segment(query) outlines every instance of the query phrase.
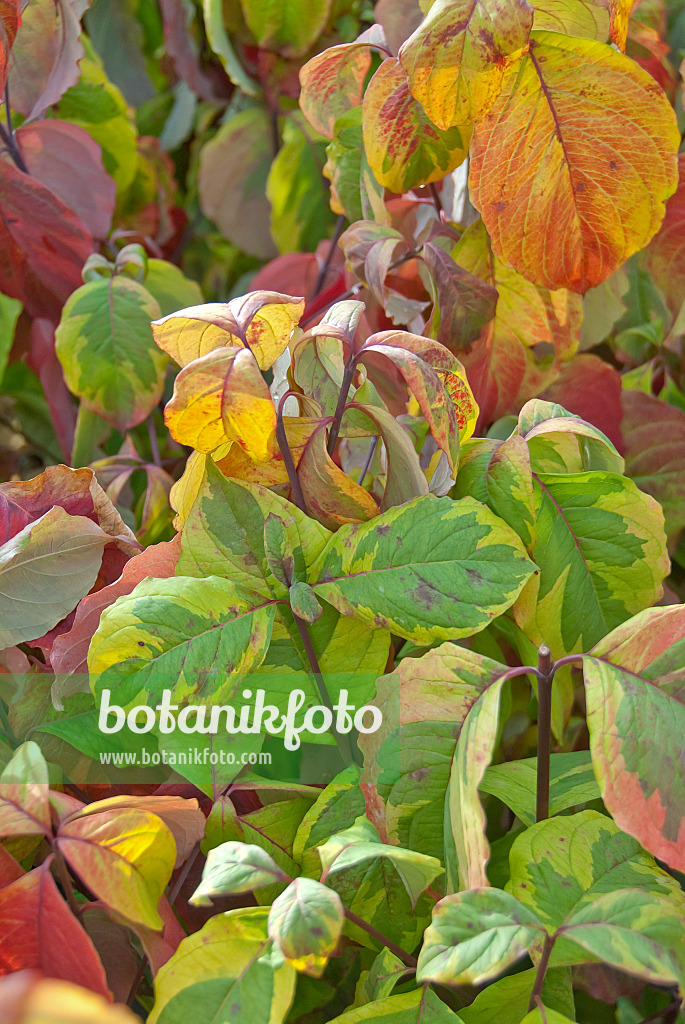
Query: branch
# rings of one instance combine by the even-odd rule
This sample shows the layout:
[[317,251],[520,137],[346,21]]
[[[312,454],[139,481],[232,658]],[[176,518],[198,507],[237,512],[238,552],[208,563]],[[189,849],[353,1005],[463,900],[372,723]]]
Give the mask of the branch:
[[342,233],[347,222],[345,215],[339,215],[333,235],[330,241],[330,245],[323,263],[320,270],[311,299],[314,299],[322,290],[327,274],[329,268]]
[[528,1008],[528,1012],[532,1012],[536,1007],[537,999],[541,997],[542,991],[551,953],[554,945],[555,940],[553,936],[546,935],[540,961],[538,966],[533,988]]
[[538,715],[537,760],[536,811],[536,821],[541,821],[549,817],[550,764],[551,748],[551,725],[552,691],[555,668],[549,647],[543,645],[539,648],[538,667],[536,673],[538,681]]
[[356,925],[387,948],[407,966],[413,969],[417,967],[417,959],[397,945],[391,940],[348,908],[343,907],[345,916],[351,923]]
[[276,438],[279,446],[288,477],[293,501],[302,512],[307,514],[306,505],[289,444],[286,435],[283,418],[283,409],[286,399],[296,394],[289,390],[283,396],[279,402],[277,413]]

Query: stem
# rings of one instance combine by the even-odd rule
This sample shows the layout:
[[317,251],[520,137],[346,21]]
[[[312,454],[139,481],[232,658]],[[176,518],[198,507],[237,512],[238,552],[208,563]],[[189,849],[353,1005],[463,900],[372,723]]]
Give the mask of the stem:
[[378,437],[374,437],[371,442],[366,458],[359,477],[359,486],[362,487],[366,476],[368,473],[374,458],[379,439]]
[[168,898],[169,904],[173,907],[181,889],[197,859],[200,852],[200,845],[197,843],[193,850],[188,857],[179,874],[169,894]]
[[406,965],[414,970],[417,965],[417,959],[397,945],[391,940],[380,932],[374,927],[365,921],[352,911],[345,907],[344,910],[345,917],[353,924],[359,927],[376,940],[386,947]]
[[81,909],[75,897],[73,889],[65,861],[61,853],[55,851],[55,858],[54,863],[58,879],[64,892],[65,897],[73,914],[78,918],[80,917]]
[[[323,704],[334,718],[334,708],[326,687],[306,621],[293,614],[315,683],[318,695]],[[349,735],[337,732],[335,732],[337,746],[346,766],[358,763],[355,758]]]
[[288,391],[280,400],[277,411],[276,437],[287,473],[293,501],[303,513],[307,513],[305,501],[288,441],[285,430],[283,416],[283,409],[286,399],[291,396],[292,392]]
[[127,998],[126,1005],[130,1007],[132,1006],[136,996],[138,988],[143,978],[148,962],[148,958],[145,953],[142,958],[132,984]]
[[347,401],[355,370],[355,361],[356,357],[352,355],[346,364],[333,422],[331,426],[328,442],[327,449],[329,456],[332,456],[339,434],[342,419]]
[[436,187],[434,183],[430,183],[428,187],[439,219],[441,215],[443,212],[443,208],[439,194]]
[[20,171],[27,174],[29,173],[28,169],[18,148],[12,122],[9,95],[9,83],[7,82],[5,88],[4,101],[5,99],[5,111],[7,130],[0,129],[0,136],[5,143],[15,164]]
[[536,1000],[541,997],[542,991],[551,953],[554,945],[555,938],[546,934],[541,957],[538,967],[528,1007],[528,1013],[536,1008]]
[[14,750],[20,744],[17,738],[14,734],[10,724],[5,703],[1,698],[0,701],[0,723],[7,739]]
[[324,306],[300,321],[300,327],[304,329],[312,322],[325,314],[325,312],[337,303],[355,297],[364,286],[362,282],[358,282],[340,296],[337,296]]
[[338,218],[334,232],[324,261],[319,272],[313,293],[311,297],[313,299],[319,294],[323,287],[327,274],[331,262],[341,235],[347,222],[345,216],[341,214]]
[[72,468],[77,468],[88,466],[93,459],[95,437],[97,433],[96,427],[99,417],[81,404],[78,410],[74,436],[71,461]]
[[153,417],[151,413],[146,419],[148,434],[150,442],[152,457],[154,465],[161,468],[162,465],[158,440],[156,429]]
[[552,688],[555,668],[549,647],[544,645],[539,648],[537,676],[538,682],[538,726],[537,751],[536,821],[541,821],[549,817],[550,762],[551,750],[551,728]]

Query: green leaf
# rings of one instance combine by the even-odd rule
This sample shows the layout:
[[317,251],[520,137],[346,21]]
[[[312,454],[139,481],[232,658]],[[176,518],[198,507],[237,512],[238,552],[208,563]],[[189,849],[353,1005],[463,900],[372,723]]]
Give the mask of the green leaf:
[[362,109],[361,105],[342,114],[335,122],[332,132],[333,138],[326,148],[326,162],[323,173],[331,181],[331,206],[335,212],[338,204],[350,223],[360,220],[374,218],[374,211],[379,212],[379,221],[385,209],[383,205],[384,189],[377,181],[369,165],[364,148],[362,134]]
[[322,174],[325,161],[325,140],[317,135],[304,121],[301,114],[293,119],[289,118],[285,123],[283,131],[283,143],[270,168],[266,185],[266,194],[271,204],[271,233],[280,253],[313,252],[320,241],[326,237],[335,220],[329,205],[328,194]]
[[[527,1011],[537,971],[533,969],[506,976],[485,988],[469,1006],[460,1011],[464,1024],[519,1024]],[[543,996],[546,1005],[552,1007],[558,1012],[565,1013],[573,1018],[575,1014],[574,999],[570,969],[554,968],[547,971],[543,985]]]
[[355,995],[355,1005],[363,1005],[385,999],[391,995],[395,987],[400,981],[411,969],[394,954],[386,948],[377,955],[368,971],[363,972],[358,983]]
[[533,470],[537,472],[557,473],[599,470],[615,473],[623,473],[624,461],[610,440],[596,427],[555,403],[535,399],[526,403],[519,414],[515,436],[522,436],[527,442]]
[[321,872],[321,863],[317,848],[333,835],[339,833],[352,826],[357,819],[364,814],[365,806],[364,797],[359,784],[359,769],[355,766],[350,766],[336,776],[323,791],[302,819],[293,843],[293,857],[302,867],[303,873],[309,877],[319,877]]
[[0,649],[41,637],[71,612],[94,585],[100,569],[104,548],[113,538],[87,517],[70,515],[58,504],[28,525],[0,547]]
[[609,817],[587,809],[574,815],[556,817],[533,825],[516,838],[510,853],[511,877],[505,889],[534,912],[550,931],[560,927],[568,918],[600,896],[621,889],[642,890],[673,898],[673,912],[685,913],[685,899],[677,882],[656,865],[652,857],[643,851],[637,841],[621,831]]
[[176,577],[163,580],[147,579],[104,611],[89,648],[88,665],[98,692],[111,688],[120,706],[125,706],[141,695],[156,699],[164,689],[171,689],[173,702],[191,697],[201,704],[220,703],[224,696],[235,693],[244,677],[262,663],[269,646],[275,610],[273,604],[258,606],[251,595],[227,579],[215,576],[202,579]]
[[297,970],[314,977],[321,977],[329,958],[336,948],[341,935],[344,922],[344,909],[337,893],[319,882],[306,878],[296,878],[273,903],[268,917],[268,934],[288,962]]
[[367,524],[344,526],[331,538],[312,571],[311,581],[317,593],[344,614],[356,617],[369,624],[389,628],[400,636],[420,642],[468,636],[484,628],[491,619],[508,608],[536,568],[526,556],[516,534],[484,506],[470,498],[454,501],[426,496],[390,510]]
[[224,9],[222,0],[202,0],[202,4],[205,27],[209,44],[214,53],[218,56],[225,71],[232,83],[248,96],[258,96],[260,92],[260,86],[245,71],[231,43],[224,25]]
[[481,984],[497,976],[523,956],[531,945],[544,933],[543,927],[533,913],[506,892],[492,888],[478,888],[445,897],[434,908],[432,923],[426,932],[417,967],[417,981],[445,984]]
[[421,988],[411,992],[380,999],[349,1010],[332,1020],[329,1024],[360,1024],[364,1021],[372,1021],[376,1024],[463,1024],[462,1018],[453,1012],[426,984]]
[[323,610],[316,597],[315,593],[309,585],[303,582],[295,582],[289,589],[289,596],[290,606],[293,614],[306,622],[311,624],[320,618]]
[[209,851],[202,875],[202,880],[189,901],[193,906],[212,906],[212,897],[250,892],[260,887],[288,880],[288,876],[281,870],[265,850],[259,847],[236,841],[228,841]]
[[21,302],[0,293],[0,385],[1,385],[14,339],[15,326],[23,307]]
[[275,50],[284,56],[297,57],[306,53],[322,33],[327,23],[332,5],[332,0],[291,0],[285,5],[278,0],[241,0],[241,5],[247,26],[255,37],[258,45],[262,49]]
[[542,1009],[537,1007],[523,1018],[520,1024],[572,1024],[572,1019],[553,1010],[543,1005]]
[[547,643],[555,657],[585,650],[634,613],[658,600],[662,592],[662,581],[669,570],[662,511],[655,501],[622,476],[601,472],[566,474],[536,473],[534,477],[537,535],[532,554],[541,571],[524,590],[514,610],[518,624],[535,644]]
[[120,276],[90,282],[73,293],[65,304],[56,334],[56,352],[63,367],[68,388],[80,398],[85,408],[101,416],[122,432],[142,421],[161,399],[167,357],[154,343],[150,322],[159,316],[159,304],[142,285],[126,277]]
[[513,436],[503,442],[487,438],[468,441],[462,448],[458,475],[454,492],[456,498],[470,495],[487,504],[491,510],[515,530],[528,550],[532,548],[536,532],[536,516],[532,476],[528,446],[522,437]]
[[[550,760],[550,800],[549,813],[553,816],[578,805],[598,799],[600,794],[588,751],[553,753]],[[529,758],[488,767],[480,784],[481,790],[494,796],[506,803],[526,826],[532,826],[536,820],[536,786],[537,758]]]
[[199,285],[194,281],[187,278],[177,266],[164,260],[153,258],[149,258],[147,262],[147,271],[144,282],[145,288],[157,302],[160,308],[160,315],[165,316],[177,310],[202,304],[203,298]]
[[371,421],[371,429],[378,432],[385,448],[386,464],[386,484],[381,505],[384,510],[403,504],[418,496],[428,494],[428,485],[409,434],[387,410],[374,406],[365,406],[352,402],[347,405],[346,410],[355,410],[357,422]]
[[284,520],[277,514],[270,512],[264,522],[264,551],[269,569],[273,575],[283,587],[289,588],[294,578],[294,558]]
[[183,940],[174,954],[155,976],[155,1002],[147,1024],[186,1024],[191,1020],[211,1021],[215,1024],[254,1024],[258,1021],[280,1023],[286,1018],[294,993],[296,973],[290,965],[269,953],[270,945],[266,930],[268,911],[264,908],[246,908],[212,917],[203,928]]
[[684,692],[685,670],[685,611],[682,605],[648,609],[624,623],[598,644],[583,662],[590,744],[594,768],[603,800],[619,826],[633,836],[655,856],[680,871],[685,871],[685,792],[682,773],[676,766],[681,763],[685,718]]

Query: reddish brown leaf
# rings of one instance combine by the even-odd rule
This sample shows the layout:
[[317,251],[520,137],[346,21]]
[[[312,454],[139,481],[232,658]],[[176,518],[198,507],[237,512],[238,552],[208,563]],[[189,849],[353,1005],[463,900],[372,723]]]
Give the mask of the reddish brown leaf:
[[160,0],[160,8],[162,16],[165,48],[166,52],[173,61],[177,74],[200,99],[212,102],[224,97],[229,83],[219,68],[212,66],[207,71],[203,70],[198,54],[198,48],[191,34],[189,22],[189,9],[177,0]]
[[92,904],[85,907],[80,920],[92,942],[102,963],[115,1002],[126,1003],[133,985],[138,970],[139,958],[133,946],[131,933],[129,929],[112,920],[102,908]]
[[324,422],[314,431],[305,448],[297,470],[308,514],[333,531],[345,523],[359,523],[373,518],[380,513],[380,509],[371,495],[348,477],[332,460],[326,451],[326,428],[328,424]]
[[621,421],[623,413],[621,405],[621,378],[617,371],[598,357],[591,354],[580,354],[562,368],[560,375],[540,396],[544,400],[557,403],[598,428],[608,437],[621,453],[624,448]]
[[12,856],[4,846],[0,844],[0,889],[10,884],[23,876],[24,872],[17,860]]
[[81,32],[80,17],[87,5],[81,0],[31,0],[31,4],[23,4],[22,23],[13,48],[9,78],[12,107],[33,120],[40,116],[66,92],[79,78],[79,62],[85,53],[79,38]]
[[662,506],[666,520],[666,528],[669,541],[674,544],[685,525],[685,412],[655,397],[639,391],[624,390],[622,394],[623,419],[621,427],[625,443],[626,473],[635,480],[640,489],[652,495]]
[[105,239],[109,232],[115,204],[116,184],[103,167],[101,148],[82,127],[53,119],[21,126],[16,133],[18,147],[30,174],[47,187],[73,211],[94,238]]
[[0,287],[5,293],[22,301],[30,315],[38,317],[45,316],[57,323],[65,300],[81,283],[81,269],[93,249],[93,238],[76,215],[48,188],[34,178],[21,172],[8,159],[0,163]]
[[[163,579],[173,575],[180,552],[180,534],[172,540],[150,546],[127,562],[119,579],[98,591],[87,595],[78,606],[72,627],[55,640],[52,648],[51,661],[53,669],[58,675],[70,675],[87,672],[87,652],[92,637],[99,624],[102,612],[120,597],[130,593],[146,577]],[[52,695],[59,699],[72,692],[68,679],[57,680]]]
[[44,318],[34,318],[31,323],[31,347],[26,357],[26,362],[38,376],[49,407],[56,436],[66,462],[71,461],[71,456],[77,411],[75,402],[65,383],[63,370],[55,351],[55,325],[51,320]]
[[151,971],[154,976],[176,951],[181,941],[186,938],[186,934],[174,913],[166,896],[162,896],[157,908],[163,923],[162,932],[156,932],[149,928],[130,922],[125,922],[138,935],[145,953],[149,959]]
[[31,968],[39,970],[44,977],[58,978],[70,981],[110,999],[110,993],[102,964],[91,941],[67,906],[60,894],[50,872],[51,856],[42,865],[0,890],[0,975]]
[[659,231],[651,242],[647,250],[648,264],[656,282],[665,294],[672,313],[676,316],[685,298],[685,152],[678,157],[679,175],[679,183],[676,191],[667,202],[664,220]]
[[4,92],[9,66],[9,52],[14,42],[20,21],[20,7],[19,0],[0,0],[0,93]]
[[488,322],[494,318],[498,297],[497,289],[456,264],[454,260],[435,243],[427,243],[423,250],[424,260],[434,281],[437,297],[432,318],[432,336],[452,351],[457,352],[474,342]]

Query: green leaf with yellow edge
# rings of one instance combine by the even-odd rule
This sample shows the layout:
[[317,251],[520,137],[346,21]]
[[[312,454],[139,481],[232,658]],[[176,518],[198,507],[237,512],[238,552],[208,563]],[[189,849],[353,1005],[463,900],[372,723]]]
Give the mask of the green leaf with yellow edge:
[[524,438],[528,446],[532,468],[535,472],[566,473],[599,470],[621,474],[625,467],[624,461],[611,441],[596,427],[557,404],[535,398],[524,405],[519,415],[515,434]]
[[427,984],[414,991],[379,999],[351,1009],[332,1020],[329,1024],[360,1024],[366,1020],[375,1024],[463,1024],[462,1018],[441,1001]]
[[442,130],[476,121],[490,109],[500,90],[504,71],[516,60],[527,45],[533,22],[533,8],[524,0],[436,0],[424,20],[400,49],[400,61],[410,81],[413,95],[423,106],[429,118]]
[[530,552],[536,533],[536,516],[533,487],[533,480],[527,443],[522,437],[513,436],[504,441],[486,438],[469,441],[462,450],[460,457],[460,465],[454,492],[455,498],[469,494],[488,505],[492,511],[514,529]]
[[35,835],[51,835],[51,814],[49,800],[49,788],[48,767],[38,745],[32,741],[27,741],[18,747],[0,774],[0,837]]
[[337,893],[319,882],[308,878],[297,878],[276,898],[269,912],[268,925],[268,934],[288,962],[297,970],[316,978],[322,975],[329,958],[336,948],[342,933],[345,918],[343,906]]
[[176,858],[176,845],[170,829],[154,814],[135,808],[125,808],[113,813],[109,811],[73,815],[61,824],[56,837],[56,848],[64,857],[73,871],[102,903],[130,921],[160,931],[164,924],[157,910],[160,899],[171,876]]
[[[663,220],[665,200],[676,190],[679,135],[672,108],[664,94],[647,72],[606,44],[547,32],[533,32],[528,53],[504,72],[501,91],[489,112],[475,127],[471,151],[470,194],[491,236],[495,254],[527,278],[550,289],[566,287],[582,294],[611,275],[629,256],[647,244]],[[517,144],[523,134],[528,142],[524,148]]]
[[[489,985],[479,993],[471,1004],[460,1011],[464,1024],[519,1024],[527,1012],[531,992],[535,982],[536,968],[508,975]],[[552,1007],[558,1012],[575,1017],[575,1007],[571,973],[570,969],[554,968],[546,972],[542,993],[546,1005]]]
[[257,1021],[278,1023],[285,1019],[293,999],[296,973],[290,965],[269,955],[271,944],[267,934],[268,909],[259,907],[236,910],[210,918],[203,928],[183,940],[174,954],[155,976],[155,1001],[147,1024],[184,1024],[193,1019],[211,1020],[216,1024],[253,1024]]
[[402,960],[385,947],[375,958],[368,971],[362,971],[356,988],[354,1008],[385,999],[391,995],[395,987],[410,970]]
[[270,168],[266,186],[266,194],[271,204],[271,232],[280,253],[313,252],[320,241],[326,238],[336,221],[329,204],[329,195],[322,173],[325,162],[325,139],[319,136],[306,122],[301,114],[295,112],[286,120],[283,131],[283,142]]
[[321,617],[323,609],[319,603],[313,590],[309,585],[298,580],[289,587],[289,600],[291,609],[294,615],[310,624],[316,621]]
[[287,877],[265,850],[260,847],[236,841],[228,841],[210,850],[202,874],[202,880],[189,901],[193,906],[211,906],[212,897],[250,892],[262,886],[287,881]]
[[389,218],[383,203],[385,190],[377,181],[369,165],[363,145],[362,107],[358,106],[342,114],[335,122],[332,140],[326,148],[327,159],[323,169],[323,175],[330,180],[330,205],[334,213],[344,213],[349,222],[377,217],[382,224]]
[[518,536],[487,508],[469,497],[456,501],[425,496],[386,512],[368,524],[343,527],[332,537],[313,568],[310,580],[318,595],[342,612],[370,625],[381,626],[418,643],[472,635],[511,605],[536,568],[525,554]]
[[303,817],[293,843],[293,857],[302,867],[302,873],[308,877],[319,877],[321,873],[321,864],[317,849],[330,837],[354,825],[355,821],[365,813],[364,797],[359,784],[359,768],[355,765],[347,768],[336,776],[322,791],[315,802]]
[[291,544],[286,529],[286,522],[281,516],[273,512],[269,512],[264,521],[264,552],[269,569],[277,581],[284,587],[289,588],[294,579],[295,562]]
[[212,576],[200,579],[178,576],[164,580],[147,579],[104,611],[90,645],[88,659],[91,682],[97,692],[111,688],[119,706],[125,706],[146,695],[154,702],[165,689],[171,689],[174,702],[190,698],[202,704],[217,702],[235,690],[246,675],[261,664],[269,647],[275,610],[274,603],[264,602],[228,579]]
[[381,504],[381,510],[388,509],[429,493],[427,480],[421,468],[420,462],[409,433],[387,410],[376,406],[364,405],[353,402],[347,405],[346,410],[355,411],[357,422],[371,421],[372,427],[379,435],[385,448],[386,466],[386,483]]
[[417,186],[440,180],[463,162],[468,154],[471,131],[470,126],[451,127],[443,131],[430,120],[417,100],[412,96],[407,78],[399,61],[394,58],[387,58],[375,73],[364,94],[362,126],[364,146],[368,162],[375,177],[379,183],[395,192],[401,193]]
[[142,421],[158,403],[162,393],[167,358],[155,345],[149,323],[158,317],[160,306],[142,284],[123,276],[89,282],[78,289],[67,300],[55,335],[56,352],[64,370],[66,384],[87,409],[101,416],[122,432]]
[[417,981],[444,984],[481,984],[503,973],[505,969],[520,959],[534,942],[544,935],[544,928],[534,913],[506,892],[492,888],[473,888],[445,897],[435,906],[431,925],[426,931],[417,966]]
[[551,932],[560,927],[566,920],[601,896],[621,889],[642,890],[671,900],[671,913],[685,915],[685,898],[677,882],[657,865],[632,837],[621,831],[611,818],[592,810],[585,810],[573,815],[554,817],[533,825],[516,837],[510,852],[511,877],[505,889],[533,911]]
[[216,349],[226,346],[245,346],[251,349],[261,370],[269,369],[285,350],[304,309],[304,299],[261,290],[234,299],[227,303],[211,303],[182,309],[152,323],[154,338],[158,346],[182,366]]
[[70,613],[95,584],[102,563],[103,549],[114,538],[86,516],[71,515],[59,505],[54,505],[39,518],[29,523],[0,547],[0,649],[41,637]]
[[633,836],[654,855],[679,871],[685,871],[685,794],[682,773],[677,766],[682,762],[682,744],[685,733],[685,613],[682,605],[649,609],[625,622],[597,644],[583,662],[591,754],[602,797],[618,826]]
[[[600,794],[588,750],[564,753],[552,753],[550,760],[550,815],[556,815],[572,807],[599,799]],[[479,787],[481,791],[495,796],[509,806],[524,825],[531,826],[536,822],[536,788],[537,758],[528,758],[488,767]]]
[[572,475],[534,473],[537,536],[531,553],[541,571],[523,590],[513,612],[519,625],[535,644],[546,643],[555,657],[587,650],[608,632],[636,612],[660,599],[663,580],[669,570],[662,511],[655,500],[639,491],[633,482],[613,473],[587,472]]

